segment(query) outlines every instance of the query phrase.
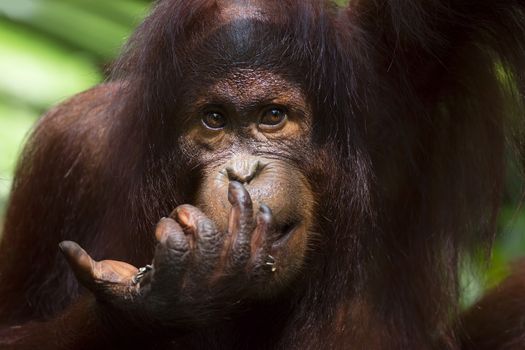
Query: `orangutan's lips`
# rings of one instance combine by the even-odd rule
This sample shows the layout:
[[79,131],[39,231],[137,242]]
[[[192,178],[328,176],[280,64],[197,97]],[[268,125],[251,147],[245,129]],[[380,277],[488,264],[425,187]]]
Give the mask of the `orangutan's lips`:
[[274,246],[278,246],[284,244],[292,235],[296,228],[300,226],[301,222],[298,220],[294,221],[293,221],[277,226],[275,238],[275,240],[273,244]]

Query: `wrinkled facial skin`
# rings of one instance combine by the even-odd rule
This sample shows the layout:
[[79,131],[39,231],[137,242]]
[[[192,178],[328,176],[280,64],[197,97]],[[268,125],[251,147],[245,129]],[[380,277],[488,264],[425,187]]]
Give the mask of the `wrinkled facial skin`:
[[250,250],[255,251],[263,244],[269,244],[271,254],[275,261],[275,269],[271,278],[259,292],[262,296],[275,294],[290,283],[303,264],[313,220],[314,197],[306,175],[300,165],[310,155],[311,131],[311,111],[300,88],[289,81],[269,72],[253,71],[239,71],[196,92],[190,91],[185,100],[192,101],[192,105],[184,109],[184,133],[179,137],[183,152],[189,157],[196,158],[203,167],[194,204],[216,223],[217,227],[224,232],[228,232],[228,218],[232,207],[228,199],[228,186],[231,181],[240,182],[247,190],[253,203],[253,212],[257,213],[261,205],[269,207],[273,215],[272,234],[267,237],[252,239]]

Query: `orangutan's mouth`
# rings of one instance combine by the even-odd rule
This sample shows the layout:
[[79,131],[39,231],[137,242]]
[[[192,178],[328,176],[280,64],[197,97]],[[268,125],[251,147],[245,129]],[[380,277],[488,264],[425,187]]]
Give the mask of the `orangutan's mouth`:
[[273,244],[274,247],[278,247],[281,246],[287,242],[293,235],[297,228],[301,227],[301,221],[299,220],[293,220],[282,225],[278,225],[275,232],[275,240]]

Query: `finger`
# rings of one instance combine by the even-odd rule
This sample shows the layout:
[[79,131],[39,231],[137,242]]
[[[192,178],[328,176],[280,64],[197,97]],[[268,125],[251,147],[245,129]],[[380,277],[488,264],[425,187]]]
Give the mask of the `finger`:
[[85,250],[80,247],[77,243],[70,241],[62,241],[59,245],[61,251],[64,255],[79,282],[83,285],[91,290],[95,279],[94,272],[95,261],[89,256]]
[[158,242],[160,243],[164,243],[168,237],[170,232],[174,229],[173,227],[176,223],[173,219],[169,218],[162,218],[157,224],[155,232],[155,236]]
[[104,261],[95,262],[93,270],[94,277],[95,279],[114,284],[130,284],[135,276],[137,275],[138,269],[134,266],[121,261],[109,260],[102,260]]
[[183,205],[176,208],[176,219],[182,227],[185,233],[192,236],[196,246],[194,253],[197,260],[202,260],[206,262],[214,261],[219,256],[223,241],[223,235],[220,234],[216,227],[215,223],[205,215],[202,211],[195,207],[190,205]]
[[252,232],[254,228],[253,207],[250,195],[242,184],[233,180],[229,185],[228,199],[232,205],[232,208],[230,212],[228,230],[232,247],[234,251],[233,258],[244,258],[249,257],[249,248]]
[[116,296],[121,296],[126,293],[130,292],[130,288],[132,279],[136,274],[138,269],[131,265],[123,262],[110,260],[105,260],[98,262],[92,259],[87,252],[76,243],[71,241],[64,241],[59,244],[60,249],[71,267],[76,277],[81,284],[95,294],[97,298],[105,299],[106,298],[113,298]]
[[256,217],[257,225],[251,241],[251,255],[250,262],[246,268],[255,280],[256,279],[263,275],[266,275],[268,271],[275,271],[273,264],[275,263],[274,258],[270,255],[273,229],[273,216],[271,210],[266,205],[262,204],[260,207]]
[[261,204],[258,212],[256,216],[256,221],[257,225],[253,234],[251,241],[251,255],[253,260],[262,249],[263,254],[267,254],[269,250],[270,246],[270,235],[272,227],[273,221],[273,215],[270,208],[264,204]]
[[157,246],[153,264],[154,270],[157,277],[177,279],[181,277],[187,266],[189,256],[191,251],[188,240],[181,226],[174,220],[170,218],[162,218],[157,226],[156,232],[156,236],[159,243]]

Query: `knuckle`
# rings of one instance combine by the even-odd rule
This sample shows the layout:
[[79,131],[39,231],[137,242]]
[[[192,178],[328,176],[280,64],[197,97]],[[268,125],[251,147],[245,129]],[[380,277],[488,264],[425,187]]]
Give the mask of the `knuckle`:
[[177,234],[178,235],[170,235],[166,241],[165,244],[167,248],[171,251],[178,252],[185,252],[189,250],[189,245],[185,237],[181,237]]
[[250,206],[252,205],[252,201],[250,196],[249,195],[245,190],[243,194],[242,192],[238,197],[238,201],[240,205],[245,206]]
[[183,204],[176,207],[175,212],[186,211],[192,211],[197,208],[189,204]]
[[204,218],[203,219],[198,221],[197,228],[200,236],[211,236],[216,234],[216,230],[215,225],[210,219]]
[[173,247],[169,249],[169,261],[173,263],[179,263],[184,260],[188,257],[189,253],[188,249],[185,249],[181,247]]

